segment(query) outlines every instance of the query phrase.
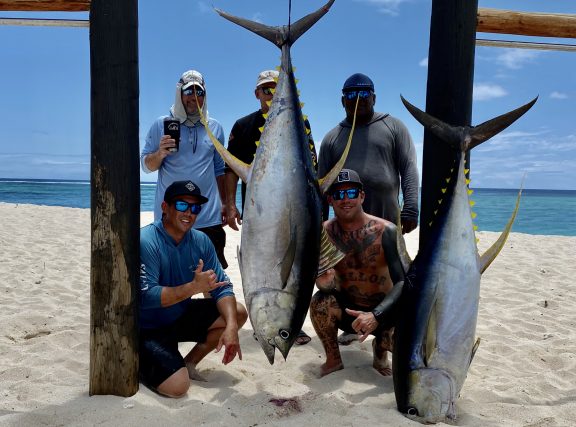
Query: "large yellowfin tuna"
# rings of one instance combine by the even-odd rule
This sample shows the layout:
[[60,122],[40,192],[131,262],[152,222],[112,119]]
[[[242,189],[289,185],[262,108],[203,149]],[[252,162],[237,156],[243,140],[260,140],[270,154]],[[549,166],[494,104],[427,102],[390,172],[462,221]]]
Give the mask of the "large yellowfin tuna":
[[471,214],[468,183],[465,172],[465,153],[503,130],[525,113],[535,103],[536,99],[524,106],[475,127],[452,127],[419,110],[402,98],[405,105],[414,117],[430,131],[457,151],[456,161],[451,176],[446,179],[449,183],[434,220],[429,241],[425,248],[421,247],[408,275],[411,285],[405,284],[402,296],[401,316],[395,331],[395,341],[393,355],[393,379],[398,410],[423,423],[432,423],[456,419],[455,402],[461,390],[478,343],[475,338],[481,274],[494,259],[503,246],[510,231],[519,206],[520,193],[513,214],[501,236],[484,255],[479,257]]
[[[319,256],[322,228],[321,193],[333,182],[343,165],[348,151],[330,173],[322,180],[318,180],[313,165],[290,57],[290,46],[328,11],[334,0],[330,0],[326,5],[289,26],[272,27],[233,16],[216,9],[221,16],[269,40],[282,50],[281,63],[278,81],[258,147],[252,165],[245,164],[227,152],[217,140],[213,140],[216,148],[227,163],[247,185],[239,258],[244,294],[254,332],[269,362],[273,364],[276,347],[286,357],[302,326],[309,306],[319,264]],[[323,261],[324,268],[332,263]]]

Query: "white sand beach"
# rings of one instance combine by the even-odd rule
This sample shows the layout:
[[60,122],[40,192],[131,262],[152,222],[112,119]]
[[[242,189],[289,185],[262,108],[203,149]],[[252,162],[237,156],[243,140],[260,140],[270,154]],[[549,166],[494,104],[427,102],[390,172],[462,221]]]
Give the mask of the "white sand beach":
[[[308,318],[304,328],[313,338],[309,345],[292,347],[287,362],[279,356],[272,367],[252,335],[249,323],[240,332],[243,358],[223,367],[220,354],[210,354],[198,367],[209,383],[193,383],[186,397],[176,400],[161,397],[143,386],[133,397],[88,396],[89,348],[90,210],[0,203],[0,426],[188,426],[192,425],[219,426],[419,426],[396,411],[392,377],[382,377],[372,367],[371,341],[342,348],[345,369],[319,379],[318,372],[325,354]],[[459,426],[574,426],[576,422],[576,237],[540,236],[512,233],[501,254],[483,276],[477,334],[482,340],[457,404]],[[240,241],[240,233],[228,229],[227,257],[230,265],[227,271],[234,284],[238,299],[243,300],[240,276],[236,261],[236,248]],[[480,251],[486,249],[497,237],[498,233],[480,232]],[[417,232],[407,235],[408,249],[413,255],[417,248]],[[151,220],[151,213],[142,214],[142,225]],[[186,352],[192,344],[184,344],[181,349]]]

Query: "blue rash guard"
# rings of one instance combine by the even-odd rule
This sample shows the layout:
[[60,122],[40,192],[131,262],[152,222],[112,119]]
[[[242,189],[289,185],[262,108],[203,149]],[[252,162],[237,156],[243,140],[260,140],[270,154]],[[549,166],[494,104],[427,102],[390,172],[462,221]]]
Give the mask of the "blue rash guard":
[[[195,270],[201,258],[204,263],[204,271],[212,269],[217,276],[217,282],[230,281],[219,262],[213,245],[207,236],[202,232],[192,229],[186,233],[181,242],[177,244],[164,228],[162,222],[159,220],[142,228],[140,235],[141,266],[140,279],[141,300],[140,307],[140,328],[156,328],[170,324],[180,317],[184,312],[191,299],[187,299],[168,307],[161,307],[161,297],[162,287],[166,286],[175,287],[194,280]],[[210,292],[215,301],[227,296],[235,296],[230,283]]]

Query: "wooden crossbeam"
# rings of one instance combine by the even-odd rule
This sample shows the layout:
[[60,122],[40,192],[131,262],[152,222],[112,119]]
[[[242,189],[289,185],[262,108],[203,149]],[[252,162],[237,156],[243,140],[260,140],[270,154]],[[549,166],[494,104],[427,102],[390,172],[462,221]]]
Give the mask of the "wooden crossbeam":
[[477,21],[477,32],[509,34],[528,36],[555,37],[566,38],[576,38],[576,15],[564,14],[536,13],[521,12],[506,10],[501,10],[485,8],[478,8]]
[[89,20],[46,19],[34,19],[12,18],[0,18],[0,25],[15,26],[38,26],[61,27],[89,27]]
[[36,11],[40,12],[47,11],[59,11],[68,12],[89,11],[90,9],[91,0],[0,0],[0,11],[27,11],[25,12]]
[[500,47],[509,48],[534,49],[532,50],[544,50],[567,51],[576,52],[576,45],[572,44],[543,43],[516,41],[495,40],[480,39],[476,39],[476,46]]

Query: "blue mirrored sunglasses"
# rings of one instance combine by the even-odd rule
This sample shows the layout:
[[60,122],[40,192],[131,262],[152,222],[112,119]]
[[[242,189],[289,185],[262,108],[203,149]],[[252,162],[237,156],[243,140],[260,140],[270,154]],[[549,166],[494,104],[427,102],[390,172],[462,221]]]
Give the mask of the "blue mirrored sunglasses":
[[359,195],[361,190],[358,188],[349,188],[351,189],[341,190],[336,190],[332,192],[331,197],[335,200],[337,201],[342,200],[345,198],[345,194],[349,199],[354,199],[358,198]]
[[182,91],[183,94],[188,96],[196,94],[196,96],[201,97],[205,96],[205,91],[202,89],[198,88],[192,89],[194,88],[189,88]]
[[372,93],[372,91],[368,90],[356,90],[352,91],[347,91],[343,93],[343,95],[347,100],[351,100],[356,99],[357,96],[361,98],[362,99],[368,98]]
[[186,212],[189,208],[191,212],[191,213],[195,215],[196,215],[200,212],[202,208],[201,204],[197,203],[189,203],[185,201],[181,200],[178,200],[174,202],[175,209],[180,212]]

